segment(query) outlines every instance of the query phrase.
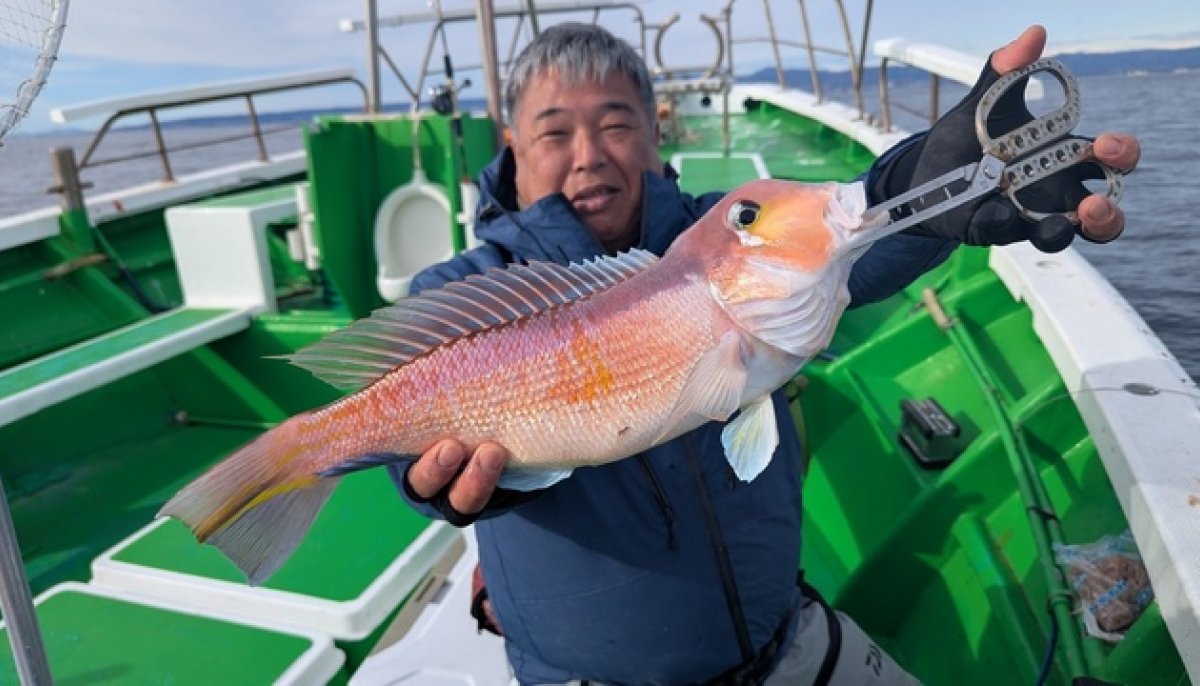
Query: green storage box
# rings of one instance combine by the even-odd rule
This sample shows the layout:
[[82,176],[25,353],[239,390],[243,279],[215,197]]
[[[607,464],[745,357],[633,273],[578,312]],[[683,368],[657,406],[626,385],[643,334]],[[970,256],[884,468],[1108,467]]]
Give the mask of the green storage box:
[[176,520],[158,519],[98,557],[93,564],[93,583],[102,587],[126,590],[178,605],[195,607],[272,624],[286,624],[328,634],[342,641],[356,641],[370,636],[396,609],[434,563],[461,534],[443,522],[430,520],[413,511],[401,498],[385,470],[375,469],[345,476],[302,543],[285,565],[260,587],[248,587],[241,572],[215,548],[197,543],[188,528]]
[[[69,581],[49,589],[34,601],[53,678],[58,684],[170,684],[174,686],[253,685],[269,684],[297,686],[325,684],[339,671],[345,658],[328,636],[313,632],[252,624],[216,614],[181,610],[132,594]],[[0,652],[0,684],[19,684],[15,662],[7,649]]]

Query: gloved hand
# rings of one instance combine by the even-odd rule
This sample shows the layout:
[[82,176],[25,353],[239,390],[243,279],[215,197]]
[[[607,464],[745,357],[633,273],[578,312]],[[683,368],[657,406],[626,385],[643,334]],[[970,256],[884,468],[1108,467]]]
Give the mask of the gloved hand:
[[[1116,204],[1102,196],[1093,196],[1082,182],[1104,177],[1098,165],[1084,163],[1054,175],[1022,191],[1019,198],[1027,208],[1042,212],[1076,212],[1081,222],[1078,226],[1058,215],[1036,222],[1025,219],[1006,196],[994,192],[909,229],[917,234],[937,236],[973,245],[1000,245],[1027,240],[1046,253],[1066,249],[1076,233],[1093,242],[1103,243],[1115,239],[1124,228],[1124,215]],[[1030,64],[1040,56],[1046,39],[1044,29],[1035,25],[1013,43],[993,53],[973,89],[929,130],[926,136],[904,152],[893,162],[892,169],[880,178],[882,196],[893,197],[953,169],[978,160],[983,156],[973,123],[979,100],[1000,75]],[[1140,146],[1133,136],[1112,133],[1099,136],[1093,145],[1095,158],[1120,171],[1132,171],[1140,155]],[[1003,95],[993,110],[987,126],[993,135],[1011,130],[1033,119],[1024,102],[1024,79]],[[940,200],[940,196],[928,199],[930,203]]]
[[510,456],[506,449],[495,443],[485,443],[477,447],[473,454],[468,454],[465,446],[457,440],[447,439],[437,443],[407,468],[399,472],[401,485],[407,497],[414,503],[429,505],[455,527],[465,527],[477,520],[486,510],[493,511],[511,508],[537,497],[542,491],[517,491],[498,488],[496,484]]

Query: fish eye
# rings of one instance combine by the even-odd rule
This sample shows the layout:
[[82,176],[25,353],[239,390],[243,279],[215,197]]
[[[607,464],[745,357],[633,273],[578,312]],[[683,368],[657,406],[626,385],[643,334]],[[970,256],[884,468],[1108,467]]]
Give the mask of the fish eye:
[[727,217],[729,223],[739,230],[748,230],[751,225],[757,220],[761,208],[757,203],[747,200],[740,200],[734,202],[730,205]]

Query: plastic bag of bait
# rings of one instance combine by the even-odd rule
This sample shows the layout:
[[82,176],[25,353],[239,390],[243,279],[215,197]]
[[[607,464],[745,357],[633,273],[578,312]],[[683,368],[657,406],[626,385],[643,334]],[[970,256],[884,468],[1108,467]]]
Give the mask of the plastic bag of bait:
[[1056,561],[1067,568],[1069,580],[1079,597],[1085,625],[1090,634],[1110,642],[1118,642],[1153,599],[1153,593],[1148,576],[1131,534],[1128,530],[1119,535],[1103,537],[1087,545],[1055,545]]

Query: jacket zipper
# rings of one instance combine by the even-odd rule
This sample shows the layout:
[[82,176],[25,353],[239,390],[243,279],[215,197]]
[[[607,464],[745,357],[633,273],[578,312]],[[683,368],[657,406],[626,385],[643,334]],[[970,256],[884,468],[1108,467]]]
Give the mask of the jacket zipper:
[[679,546],[675,526],[675,514],[663,486],[645,454],[639,454],[636,461],[642,468],[648,480],[667,527],[668,545],[669,550],[678,550]]

